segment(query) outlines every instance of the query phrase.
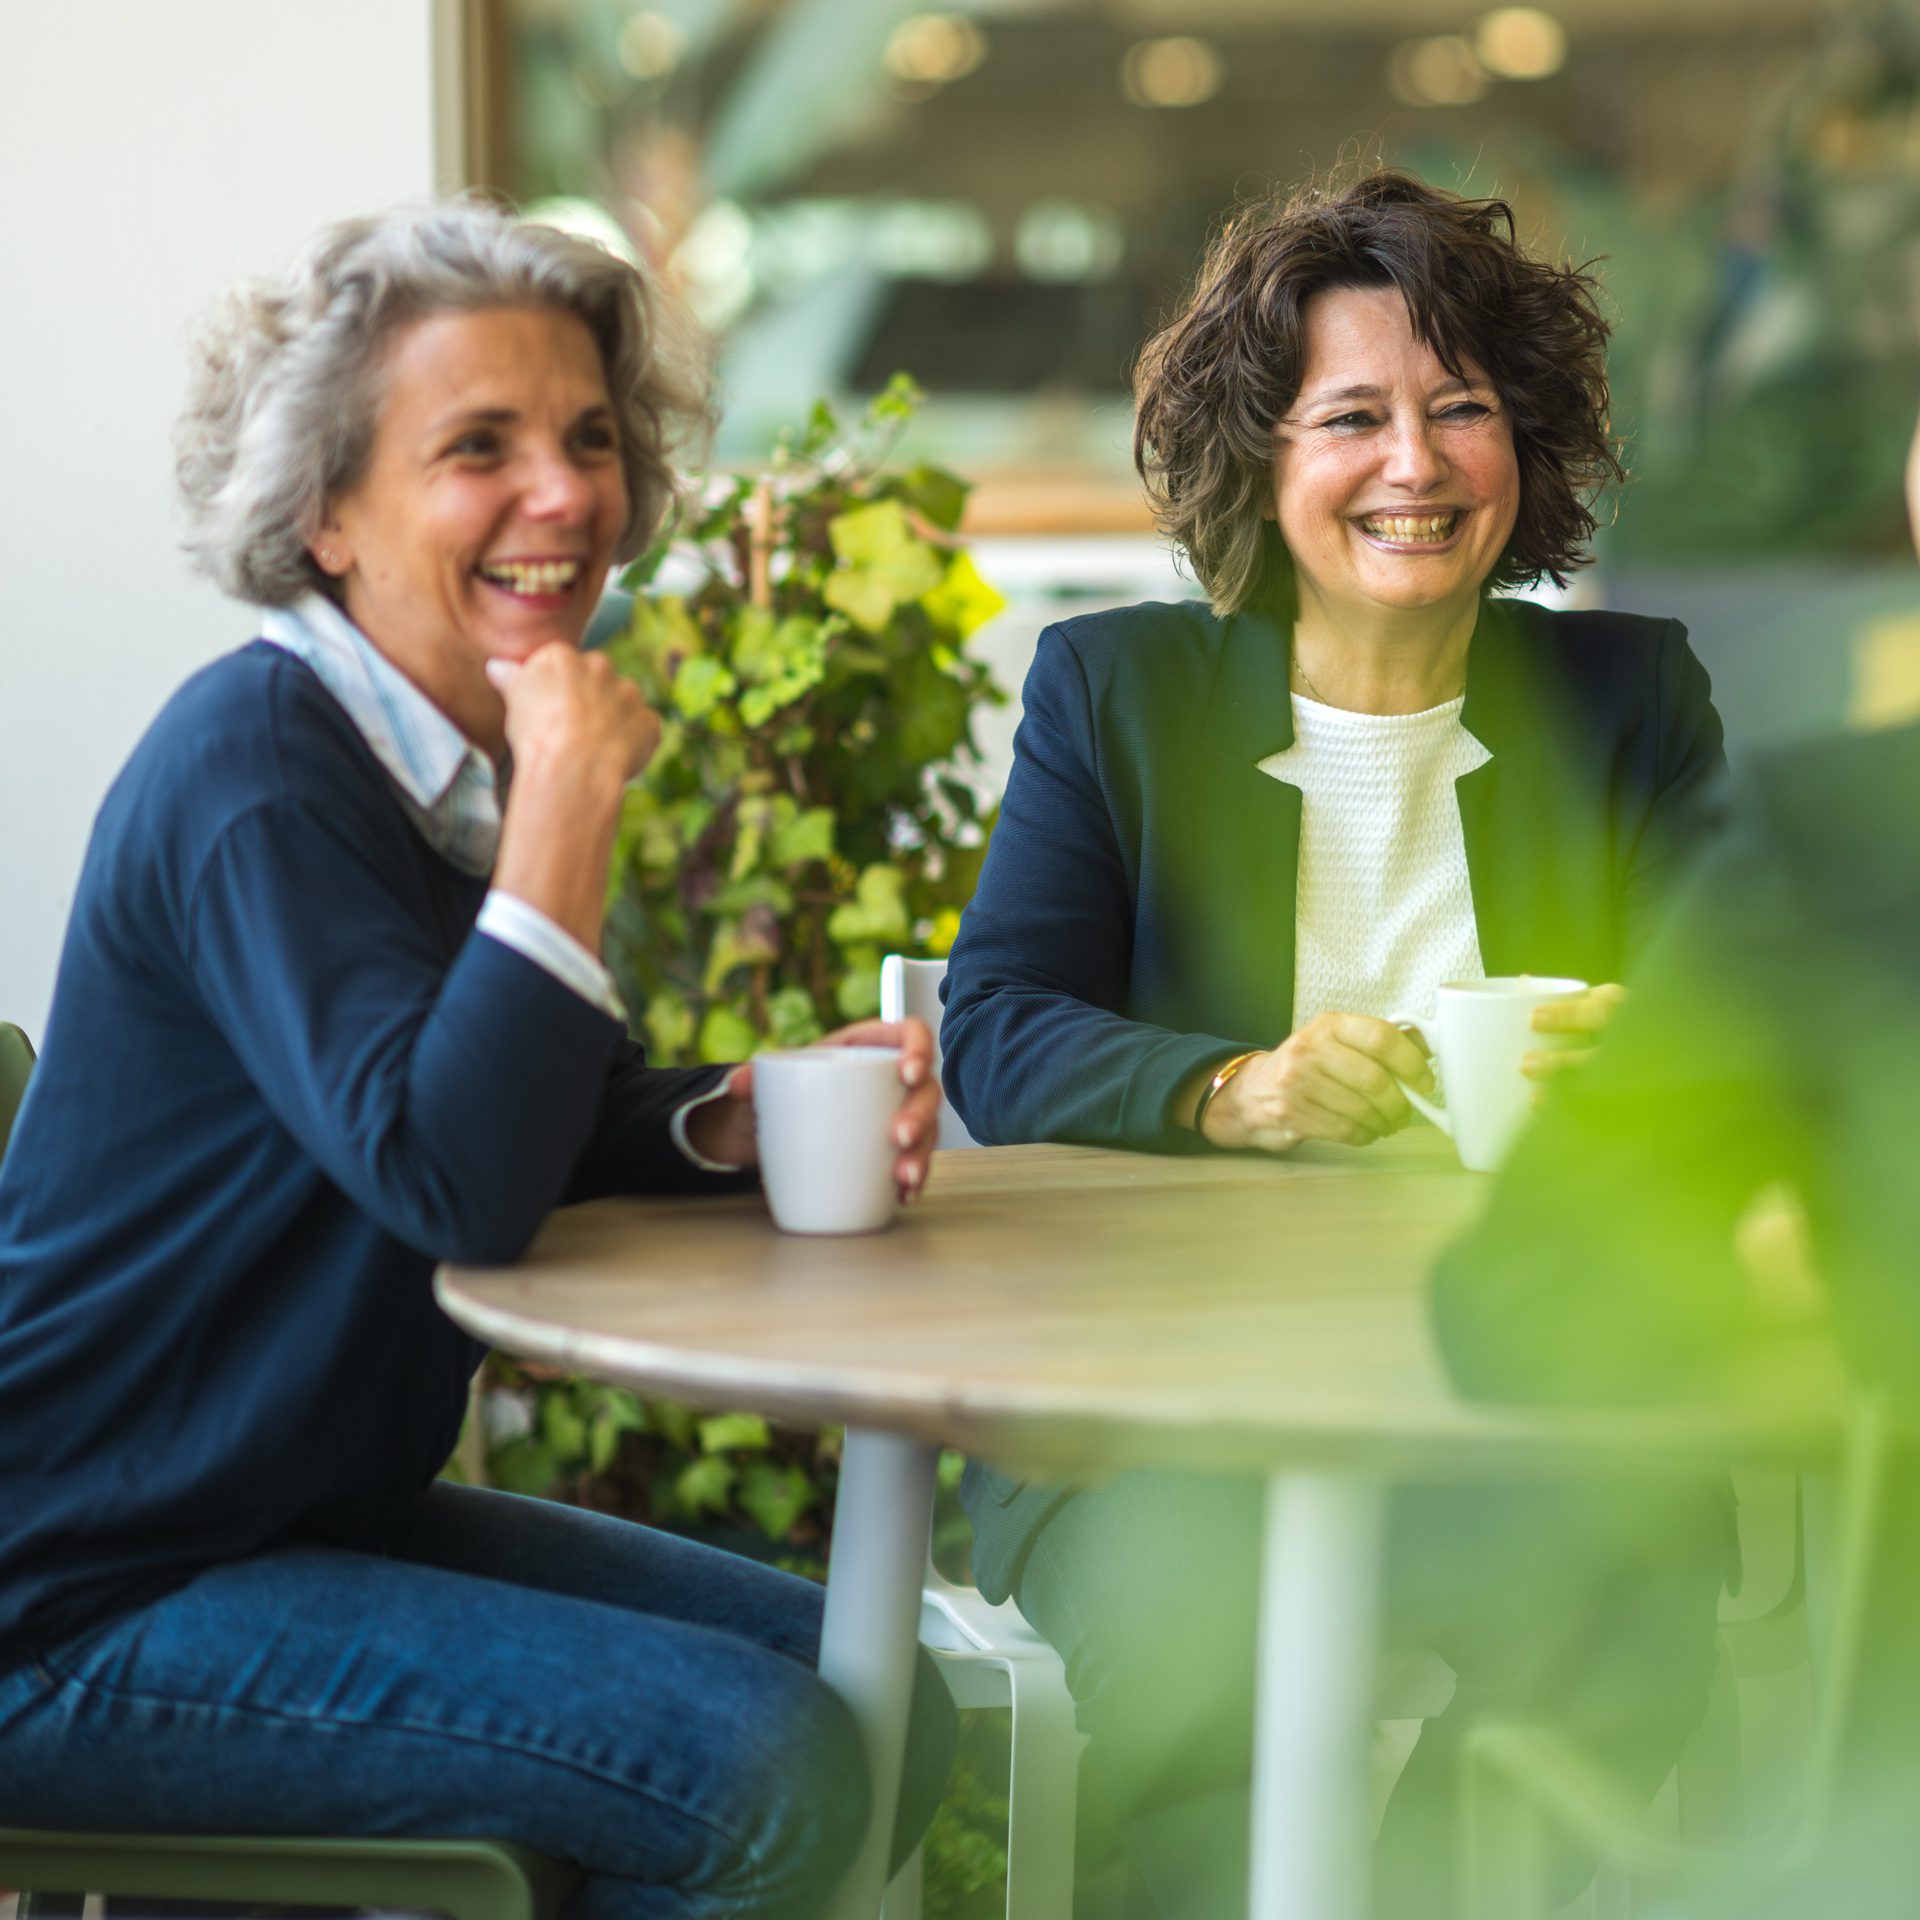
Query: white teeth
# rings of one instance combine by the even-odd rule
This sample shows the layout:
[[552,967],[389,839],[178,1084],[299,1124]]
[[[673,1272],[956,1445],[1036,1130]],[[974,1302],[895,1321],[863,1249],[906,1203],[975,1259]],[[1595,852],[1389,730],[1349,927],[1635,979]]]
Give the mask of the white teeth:
[[1402,542],[1440,542],[1450,537],[1457,522],[1457,513],[1439,516],[1404,517],[1400,516],[1366,518],[1361,523],[1365,531],[1377,537]]
[[551,594],[570,589],[583,570],[580,561],[562,561],[528,562],[511,561],[483,566],[480,570],[482,577],[513,592],[531,595]]

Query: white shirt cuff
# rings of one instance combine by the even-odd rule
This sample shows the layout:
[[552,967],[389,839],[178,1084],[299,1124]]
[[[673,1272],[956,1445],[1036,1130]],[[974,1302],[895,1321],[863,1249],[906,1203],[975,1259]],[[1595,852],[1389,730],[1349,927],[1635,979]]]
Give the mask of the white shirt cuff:
[[688,1117],[698,1108],[725,1097],[727,1093],[727,1083],[724,1079],[718,1086],[686,1102],[672,1114],[670,1122],[670,1138],[684,1157],[697,1168],[712,1173],[734,1173],[744,1170],[740,1164],[717,1162],[700,1153],[691,1143],[687,1129]]
[[628,1017],[610,972],[600,960],[548,916],[519,897],[496,889],[488,891],[477,918],[475,930],[522,954],[589,1003],[626,1026]]

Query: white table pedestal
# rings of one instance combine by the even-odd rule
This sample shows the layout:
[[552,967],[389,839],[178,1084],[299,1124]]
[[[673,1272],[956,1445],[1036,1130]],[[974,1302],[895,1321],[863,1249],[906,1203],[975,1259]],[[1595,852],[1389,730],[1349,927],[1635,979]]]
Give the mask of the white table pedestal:
[[827,1920],[877,1920],[886,1881],[890,1837],[894,1829],[918,1641],[922,1580],[931,1520],[937,1450],[899,1435],[848,1427],[843,1451],[819,1665],[820,1674],[848,1702],[864,1736],[872,1788],[871,1818],[862,1850],[827,1908]]
[[1258,1650],[1252,1819],[1251,1920],[1364,1920],[1367,1903],[1368,1761],[1384,1495],[1379,1484],[1358,1476],[1316,1469],[1276,1472],[1268,1481]]

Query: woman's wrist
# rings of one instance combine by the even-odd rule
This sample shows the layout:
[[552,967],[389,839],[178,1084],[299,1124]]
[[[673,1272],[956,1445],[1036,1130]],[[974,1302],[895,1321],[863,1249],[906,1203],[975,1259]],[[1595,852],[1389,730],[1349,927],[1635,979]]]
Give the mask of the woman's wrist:
[[687,1115],[686,1132],[688,1141],[702,1158],[737,1167],[757,1165],[757,1149],[751,1100],[729,1094],[717,1099],[706,1100]]
[[492,884],[537,908],[591,952],[599,952],[607,881],[614,840],[614,823],[587,825],[524,817],[506,822]]
[[1234,1056],[1208,1070],[1204,1077],[1196,1076],[1192,1085],[1188,1125],[1203,1138],[1208,1138],[1207,1119],[1217,1102],[1228,1096],[1227,1090],[1242,1071],[1261,1056],[1261,1049],[1251,1049]]

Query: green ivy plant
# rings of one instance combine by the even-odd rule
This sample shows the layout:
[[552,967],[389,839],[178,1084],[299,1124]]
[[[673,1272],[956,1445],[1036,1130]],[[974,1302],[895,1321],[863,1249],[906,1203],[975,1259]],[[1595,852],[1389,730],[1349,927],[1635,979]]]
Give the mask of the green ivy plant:
[[881,958],[890,950],[945,953],[976,879],[987,826],[968,772],[975,712],[1005,697],[966,642],[1002,605],[956,537],[968,487],[951,473],[925,464],[890,469],[886,457],[921,396],[900,375],[849,429],[821,402],[802,431],[776,447],[769,470],[712,483],[697,510],[623,577],[636,596],[632,624],[607,650],[664,718],[661,746],[624,805],[611,885],[607,957],[639,1017],[652,1059],[663,1065],[741,1059],[765,1045],[804,1046],[832,1026],[877,1012]]

